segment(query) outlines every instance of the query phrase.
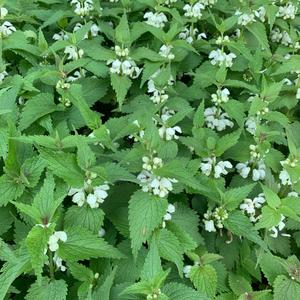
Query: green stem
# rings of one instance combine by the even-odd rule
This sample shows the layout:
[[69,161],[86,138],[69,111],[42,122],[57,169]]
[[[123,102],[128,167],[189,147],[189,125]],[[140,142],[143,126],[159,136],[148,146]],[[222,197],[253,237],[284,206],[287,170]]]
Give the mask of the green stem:
[[51,279],[55,279],[54,272],[54,265],[53,258],[53,254],[49,249],[49,274]]

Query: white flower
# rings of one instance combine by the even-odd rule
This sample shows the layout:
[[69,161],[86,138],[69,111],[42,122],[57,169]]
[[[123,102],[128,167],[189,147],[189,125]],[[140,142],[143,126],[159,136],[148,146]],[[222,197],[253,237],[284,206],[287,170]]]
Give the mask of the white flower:
[[175,57],[175,55],[171,52],[173,48],[173,46],[171,45],[162,45],[160,48],[159,53],[162,57],[167,58],[169,60],[173,60]]
[[296,95],[296,99],[300,99],[300,88],[298,88],[297,91]]
[[281,43],[286,46],[288,46],[293,43],[293,42],[289,34],[287,33],[289,32],[283,31],[282,36],[282,38]]
[[214,221],[212,220],[204,220],[205,230],[209,232],[216,232],[216,227],[215,229]]
[[226,175],[228,174],[228,170],[227,172],[226,168],[230,168],[229,169],[233,167],[231,163],[228,161],[219,161],[215,167],[215,172],[214,177],[216,178],[220,178],[222,174]]
[[111,60],[107,61],[108,66],[110,64],[111,64],[110,71],[113,74],[118,74],[128,76],[134,79],[135,78],[137,78],[140,74],[142,70],[138,67],[137,67],[135,62],[129,58],[125,59],[127,60],[122,61],[118,59],[114,60]]
[[116,55],[120,57],[127,57],[129,54],[129,49],[127,48],[122,48],[124,47],[121,48],[120,46],[116,45],[114,48]]
[[57,41],[68,40],[69,38],[69,36],[62,31],[60,31],[60,32],[53,35],[52,39]]
[[78,50],[76,46],[70,45],[71,46],[66,46],[65,51],[64,49],[64,53],[68,55],[67,59],[70,60],[77,60],[83,56],[84,52],[82,49],[80,49]]
[[253,135],[255,135],[255,134],[257,127],[257,123],[256,118],[252,117],[250,117],[246,120],[245,125],[245,127],[247,131]]
[[55,253],[55,255],[53,257],[53,261],[56,265],[59,270],[63,272],[66,271],[66,267],[62,264],[63,260]]
[[88,15],[93,9],[94,11],[93,1],[91,0],[83,0],[85,1],[77,0],[71,0],[71,4],[75,4],[75,8],[74,12],[78,15],[82,17]]
[[279,175],[279,179],[281,180],[281,184],[284,185],[292,185],[291,179],[289,174],[286,170],[282,170]]
[[225,52],[220,49],[218,49],[210,52],[209,57],[210,60],[211,58],[211,64],[214,65],[222,66],[224,65],[227,67],[231,67],[233,64],[233,59],[237,56],[233,53],[226,54]]
[[266,11],[265,7],[262,6],[260,7],[255,11],[254,12],[255,16],[263,22],[265,22],[265,19]]
[[272,43],[273,42],[280,42],[280,39],[281,41],[283,35],[282,34],[279,29],[280,28],[274,28],[270,33]]
[[5,7],[1,7],[0,10],[0,18],[1,20],[5,18],[8,13],[8,11]]
[[151,12],[146,12],[144,15],[144,19],[147,19],[146,22],[149,25],[159,28],[163,28],[168,21],[168,20],[164,13],[160,13],[156,12],[155,13]]
[[290,197],[299,197],[299,194],[297,192],[293,191],[291,192],[289,192],[287,196]]
[[103,237],[104,236],[106,232],[104,228],[102,227],[101,226],[98,232],[98,236],[100,237]]
[[101,205],[108,196],[108,193],[105,191],[109,190],[109,186],[106,184],[95,187],[93,190],[93,193],[90,193],[87,197],[86,201],[91,208],[98,208],[99,206],[100,203]]
[[94,24],[91,25],[91,29],[90,30],[91,34],[93,37],[97,36],[100,31],[100,29],[98,25],[94,23]]
[[202,10],[206,7],[199,1],[192,5],[186,4],[183,8],[184,12],[185,10],[184,16],[188,17],[192,17],[200,19],[202,16]]
[[[283,215],[281,215],[281,218],[279,223],[275,226],[274,226],[270,229],[268,230],[272,232],[270,235],[271,237],[276,238],[278,237],[278,232],[282,231],[285,227],[285,222],[284,224],[285,216]],[[285,234],[280,234],[283,236],[289,236],[291,235]]]
[[166,221],[170,221],[172,218],[172,214],[174,214],[176,209],[175,210],[175,206],[173,204],[169,204],[167,208],[167,211],[163,218],[163,222],[162,226],[164,229],[166,225]]
[[228,102],[230,93],[228,89],[226,88],[222,89],[218,89],[216,92],[216,94],[212,94],[211,97],[212,102],[218,105],[219,104]]
[[257,169],[253,169],[252,174],[252,180],[255,181],[261,180],[265,179],[266,171],[266,167],[263,161],[261,160],[260,160],[257,165]]
[[283,17],[283,19],[294,19],[298,9],[296,5],[295,7],[291,2],[289,2],[284,6],[280,6],[278,11],[276,15],[278,17]]
[[201,161],[203,161],[200,165],[200,166],[202,173],[206,175],[207,176],[209,176],[211,174],[213,167],[213,166],[215,162],[215,158],[203,158],[203,160]]
[[243,200],[245,201],[240,205],[240,209],[248,214],[251,222],[256,222],[260,217],[260,215],[256,217],[256,210],[261,208],[263,203],[265,203],[265,198],[263,193],[260,193],[258,196],[253,199],[253,200],[248,198]]
[[208,38],[207,37],[205,33],[202,33],[198,34],[199,30],[197,28],[193,28],[191,25],[189,28],[185,27],[181,33],[180,31],[179,38],[185,40],[186,40],[187,43],[192,44],[196,38],[198,40],[204,39]]
[[190,277],[190,272],[192,268],[192,266],[190,265],[186,265],[185,267],[184,265],[183,272],[185,277],[188,278]]
[[83,69],[80,70],[82,71],[75,71],[73,74],[73,75],[68,76],[66,79],[67,82],[73,82],[80,79],[81,78],[85,76],[85,70]]
[[205,109],[204,114],[207,127],[211,128],[212,129],[216,129],[217,131],[221,131],[226,129],[226,127],[233,127],[234,123],[226,118],[230,117],[226,113],[222,112],[221,108],[214,106]]
[[6,37],[10,35],[14,32],[16,31],[16,29],[10,22],[6,21],[0,26],[0,37]]
[[182,133],[182,131],[180,127],[179,126],[169,127],[167,123],[167,120],[175,114],[175,111],[171,110],[170,110],[166,107],[164,107],[162,113],[162,114],[160,117],[162,121],[162,127],[159,128],[159,134],[161,138],[165,138],[167,140],[177,139],[180,137],[176,134],[178,133]]
[[0,74],[0,85],[2,83],[4,79],[8,74],[6,71],[2,71]]
[[59,246],[58,242],[60,241],[65,242],[67,241],[67,236],[66,232],[62,231],[55,231],[50,237],[48,241],[48,243],[50,251],[54,252],[58,250]]
[[253,22],[255,22],[255,15],[252,13],[248,14],[244,13],[239,12],[241,11],[236,11],[235,14],[236,15],[238,16],[238,24],[244,26]]
[[71,188],[68,193],[68,196],[72,196],[72,202],[76,203],[79,207],[83,206],[86,200],[86,198],[84,188],[80,189],[75,188]]
[[251,170],[252,169],[248,166],[248,162],[244,163],[239,163],[236,165],[236,169],[237,169],[239,174],[244,178],[247,178]]

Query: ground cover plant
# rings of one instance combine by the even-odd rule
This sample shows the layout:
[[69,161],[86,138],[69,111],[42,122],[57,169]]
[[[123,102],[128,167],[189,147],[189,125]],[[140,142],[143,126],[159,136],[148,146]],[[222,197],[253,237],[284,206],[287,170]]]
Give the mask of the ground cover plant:
[[0,165],[0,299],[53,300],[73,299],[118,300],[154,299],[167,300],[272,300],[300,300],[300,128],[299,117],[300,81],[300,1],[234,0],[9,0],[0,2]]

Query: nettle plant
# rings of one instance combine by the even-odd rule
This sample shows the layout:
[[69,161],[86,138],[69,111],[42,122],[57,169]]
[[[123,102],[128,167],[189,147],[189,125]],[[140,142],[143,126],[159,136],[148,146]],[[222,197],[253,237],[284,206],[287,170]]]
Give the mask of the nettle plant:
[[189,300],[207,299],[230,300],[297,300],[300,296],[300,203],[300,126],[299,120],[300,78],[300,6],[298,0],[184,0],[9,0],[0,2],[0,85],[0,194],[0,299],[52,300],[75,299],[119,300],[132,299]]

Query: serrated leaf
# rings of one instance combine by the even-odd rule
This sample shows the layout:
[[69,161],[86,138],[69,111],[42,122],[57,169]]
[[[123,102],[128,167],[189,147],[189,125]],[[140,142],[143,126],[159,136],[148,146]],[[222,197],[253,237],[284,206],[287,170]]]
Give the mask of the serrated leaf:
[[0,206],[4,206],[11,201],[16,199],[20,196],[21,196],[25,188],[24,184],[18,183],[8,176],[3,174],[0,178],[0,189],[1,193],[0,200]]
[[265,197],[267,202],[270,207],[275,209],[276,208],[281,204],[281,201],[279,197],[276,193],[266,186],[264,185],[262,185],[262,188],[264,192]]
[[134,256],[136,256],[143,242],[149,239],[154,229],[161,225],[163,217],[166,212],[168,203],[167,200],[141,191],[136,191],[131,197],[129,203],[129,223],[130,231],[131,245],[133,252]]
[[126,13],[124,13],[120,21],[120,22],[116,28],[115,35],[116,33],[116,41],[122,45],[129,45],[131,42],[130,31],[127,18]]
[[298,300],[300,293],[300,284],[293,280],[283,275],[277,276],[274,282],[274,300],[280,300],[284,299],[293,300]]
[[124,76],[122,76],[115,74],[111,74],[111,84],[113,88],[116,93],[117,100],[119,104],[119,106],[121,109],[123,104],[129,89],[131,87],[132,83],[131,79],[129,77],[122,75]]
[[123,257],[122,253],[118,250],[112,246],[107,243],[103,238],[99,238],[98,236],[83,228],[77,227],[78,228],[67,229],[65,230],[67,234],[68,238],[66,242],[60,244],[58,251],[58,256],[65,260],[70,261],[75,261],[92,258],[103,257],[110,258],[114,258],[118,259]]
[[215,269],[210,265],[205,265],[203,266],[196,266],[192,267],[190,274],[190,278],[196,288],[207,296],[211,298],[215,297],[217,282],[217,275]]
[[241,132],[240,130],[235,131],[235,132],[227,134],[221,137],[217,142],[216,148],[215,151],[216,156],[220,156],[227,150],[233,146],[238,142]]
[[234,293],[238,296],[242,294],[248,293],[252,291],[252,289],[251,285],[245,278],[240,275],[232,273],[230,273],[228,278],[230,287]]

